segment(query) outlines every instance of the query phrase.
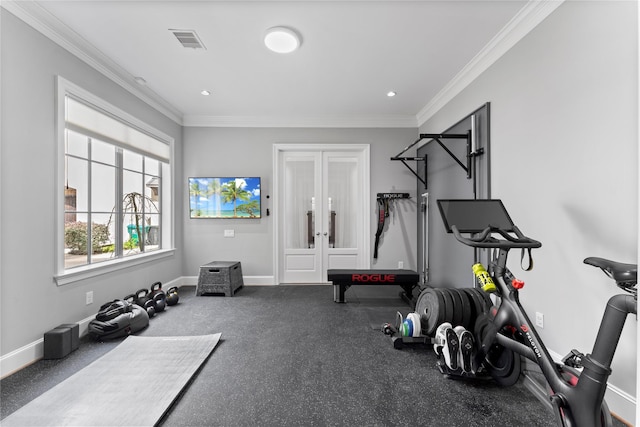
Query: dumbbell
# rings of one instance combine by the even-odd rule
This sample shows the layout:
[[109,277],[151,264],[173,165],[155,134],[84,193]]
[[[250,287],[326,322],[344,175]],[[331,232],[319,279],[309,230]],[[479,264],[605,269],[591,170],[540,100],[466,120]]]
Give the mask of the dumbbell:
[[163,289],[162,291],[162,286],[161,282],[157,282],[152,284],[150,290],[149,297],[154,301],[155,305],[155,312],[158,313],[164,310],[166,305],[166,295]]
[[176,305],[179,301],[178,288],[174,286],[174,287],[169,288],[166,293],[166,304],[170,306]]

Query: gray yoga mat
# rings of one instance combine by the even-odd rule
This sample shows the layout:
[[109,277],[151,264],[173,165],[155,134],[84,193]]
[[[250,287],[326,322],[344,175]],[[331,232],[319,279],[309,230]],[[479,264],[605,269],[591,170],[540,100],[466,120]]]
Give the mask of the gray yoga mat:
[[1,426],[153,426],[159,421],[192,377],[214,349],[221,337],[219,333],[214,335],[169,337],[149,337],[129,336],[122,343],[105,355],[2,420]]

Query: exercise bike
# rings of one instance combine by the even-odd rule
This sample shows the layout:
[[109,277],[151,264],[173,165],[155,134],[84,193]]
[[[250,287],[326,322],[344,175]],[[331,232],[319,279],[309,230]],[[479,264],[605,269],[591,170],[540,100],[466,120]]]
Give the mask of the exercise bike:
[[550,388],[549,396],[559,427],[612,426],[612,417],[604,398],[608,378],[611,373],[610,366],[628,313],[637,314],[637,264],[625,264],[601,258],[586,258],[583,262],[599,268],[627,293],[613,296],[608,301],[594,345],[592,352],[586,356],[573,349],[559,364],[553,360],[519,301],[519,289],[525,284],[517,280],[506,266],[508,254],[511,249],[520,249],[524,252],[541,246],[540,242],[526,236],[514,225],[501,200],[438,200],[439,209],[448,232],[453,233],[457,240],[470,247],[492,249],[488,270],[496,285],[496,306],[476,322],[475,333],[477,352],[475,360],[478,366],[482,365],[498,383],[511,384],[520,374],[520,355],[532,360],[539,366]]

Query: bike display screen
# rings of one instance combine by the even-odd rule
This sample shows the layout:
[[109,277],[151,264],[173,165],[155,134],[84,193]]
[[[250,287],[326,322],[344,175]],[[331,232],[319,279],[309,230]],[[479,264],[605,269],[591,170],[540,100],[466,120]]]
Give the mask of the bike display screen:
[[436,200],[446,229],[448,233],[452,233],[451,226],[455,225],[461,233],[478,233],[490,226],[497,227],[505,231],[509,232],[513,231],[514,225],[501,200],[497,199],[474,200],[457,199],[459,200]]

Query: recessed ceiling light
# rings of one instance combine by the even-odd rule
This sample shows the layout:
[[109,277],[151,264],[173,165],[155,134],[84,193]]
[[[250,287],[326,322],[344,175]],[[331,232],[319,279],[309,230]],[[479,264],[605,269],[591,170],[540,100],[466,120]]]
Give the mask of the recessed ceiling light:
[[298,49],[301,43],[300,36],[292,29],[285,27],[273,27],[268,29],[265,35],[264,40],[265,45],[271,50],[277,53],[290,53]]
[[212,93],[208,90],[202,90],[201,93],[201,95],[206,96],[208,96]]
[[389,91],[387,94],[388,97],[392,97],[396,96],[396,92],[394,91]]

